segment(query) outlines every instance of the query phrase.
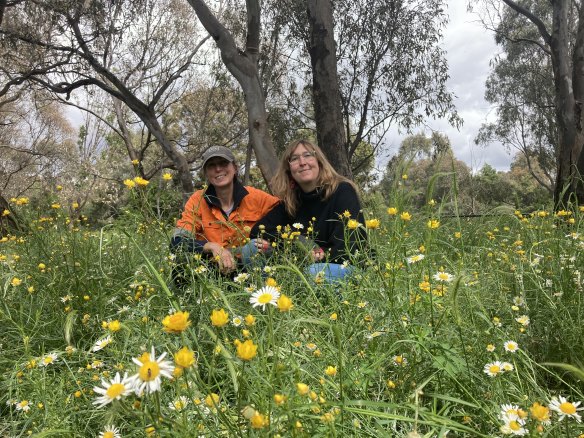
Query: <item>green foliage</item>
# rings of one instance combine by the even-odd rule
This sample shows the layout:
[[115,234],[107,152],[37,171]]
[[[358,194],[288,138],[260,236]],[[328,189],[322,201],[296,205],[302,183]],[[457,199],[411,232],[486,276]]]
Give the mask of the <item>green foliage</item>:
[[[545,210],[472,219],[442,217],[443,205],[437,201],[415,208],[408,199],[407,180],[401,179],[387,205],[375,194],[365,200],[366,229],[376,257],[357,256],[351,263],[358,271],[340,288],[304,274],[307,258],[290,232],[282,229],[283,246],[247,274],[233,279],[218,275],[212,261],[190,256],[186,274],[194,281],[183,290],[174,289],[170,277],[175,261],[167,249],[171,224],[162,224],[149,207],[151,186],[131,189],[136,203],[133,214],[95,231],[82,220],[73,222],[59,210],[36,212],[28,205],[12,206],[24,217],[35,218],[29,233],[0,239],[0,324],[3,329],[0,360],[0,427],[6,436],[92,436],[112,424],[125,436],[144,436],[152,427],[158,436],[226,435],[231,436],[412,436],[412,431],[427,436],[493,436],[501,434],[501,404],[512,404],[526,412],[525,426],[534,435],[539,424],[548,437],[576,436],[584,432],[582,424],[552,412],[550,425],[538,423],[529,409],[536,401],[547,407],[558,394],[575,403],[584,399],[580,372],[584,367],[582,282],[584,217],[580,211],[551,213]],[[139,396],[131,393],[100,408],[93,403],[99,395],[92,389],[110,383],[116,373],[134,375],[140,369],[132,359],[145,363],[144,352],[166,353],[161,366],[176,365],[174,356],[183,346],[196,353],[197,365],[185,369],[172,380],[162,377],[160,391]],[[289,312],[268,304],[265,310],[250,305],[250,291],[276,284],[294,305]],[[177,310],[188,312],[189,326],[166,332],[162,321]],[[257,346],[257,355],[244,361],[237,347],[247,339]],[[453,178],[444,174],[429,180],[424,196],[434,197],[440,189],[440,179]],[[213,325],[212,312],[221,308],[229,314],[225,326]],[[510,369],[489,377],[484,369],[498,360]],[[510,352],[503,347],[507,341],[518,342],[518,351]],[[210,394],[220,396],[214,405]]]

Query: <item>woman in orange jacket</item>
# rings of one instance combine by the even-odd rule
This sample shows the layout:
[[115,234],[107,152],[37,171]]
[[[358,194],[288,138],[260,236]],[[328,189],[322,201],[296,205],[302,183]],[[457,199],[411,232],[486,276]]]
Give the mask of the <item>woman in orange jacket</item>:
[[242,185],[237,178],[238,170],[233,153],[228,148],[221,146],[212,146],[202,154],[202,168],[209,185],[205,190],[198,190],[188,199],[181,217],[177,222],[171,241],[171,251],[176,252],[182,251],[205,254],[217,261],[220,272],[228,275],[237,268],[238,262],[236,255],[240,247],[248,241],[250,231],[254,224],[278,204],[279,199],[261,190]]

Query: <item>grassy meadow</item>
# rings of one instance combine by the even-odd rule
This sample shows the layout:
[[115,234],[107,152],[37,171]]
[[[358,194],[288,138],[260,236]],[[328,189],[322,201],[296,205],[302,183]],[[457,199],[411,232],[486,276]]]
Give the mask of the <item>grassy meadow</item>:
[[[169,280],[175,259],[167,249],[173,221],[151,217],[146,207],[127,210],[112,224],[96,228],[87,217],[70,218],[58,203],[35,209],[25,198],[12,200],[12,206],[28,227],[0,238],[0,437],[118,437],[267,436],[296,437],[333,436],[392,437],[482,437],[505,436],[584,437],[581,419],[584,397],[584,299],[583,284],[584,210],[519,212],[508,211],[479,218],[445,217],[438,202],[430,201],[424,209],[414,211],[398,195],[388,206],[379,200],[368,201],[363,225],[345,216],[347,228],[366,227],[375,255],[357,254],[355,275],[343,285],[329,285],[303,274],[306,256],[295,244],[295,230],[282,230],[283,244],[272,258],[234,279],[219,276],[201,260],[189,258],[191,285],[180,291]],[[133,187],[134,193],[148,188]]]

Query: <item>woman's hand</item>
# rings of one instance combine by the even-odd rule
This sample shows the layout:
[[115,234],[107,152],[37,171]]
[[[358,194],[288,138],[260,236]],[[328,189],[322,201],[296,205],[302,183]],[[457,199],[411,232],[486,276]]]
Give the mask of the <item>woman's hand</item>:
[[229,250],[214,242],[206,242],[203,248],[203,252],[213,253],[213,258],[217,261],[221,273],[227,274],[235,270],[237,266],[235,259],[232,254]]
[[323,249],[319,247],[312,250],[311,253],[312,260],[313,262],[317,262],[322,261],[325,257],[325,253]]
[[270,243],[266,240],[260,238],[256,238],[255,240],[254,238],[254,243],[259,253],[260,252],[261,253],[267,251],[270,247]]

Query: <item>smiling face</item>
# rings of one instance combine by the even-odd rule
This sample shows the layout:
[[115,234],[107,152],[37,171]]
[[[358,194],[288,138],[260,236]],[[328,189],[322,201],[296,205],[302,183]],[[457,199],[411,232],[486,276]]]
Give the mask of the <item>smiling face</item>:
[[237,171],[235,164],[221,157],[212,157],[205,165],[205,175],[209,183],[218,188],[223,188],[232,185]]
[[309,192],[315,189],[317,186],[320,169],[314,150],[308,149],[301,142],[294,150],[288,159],[291,176],[304,192]]

